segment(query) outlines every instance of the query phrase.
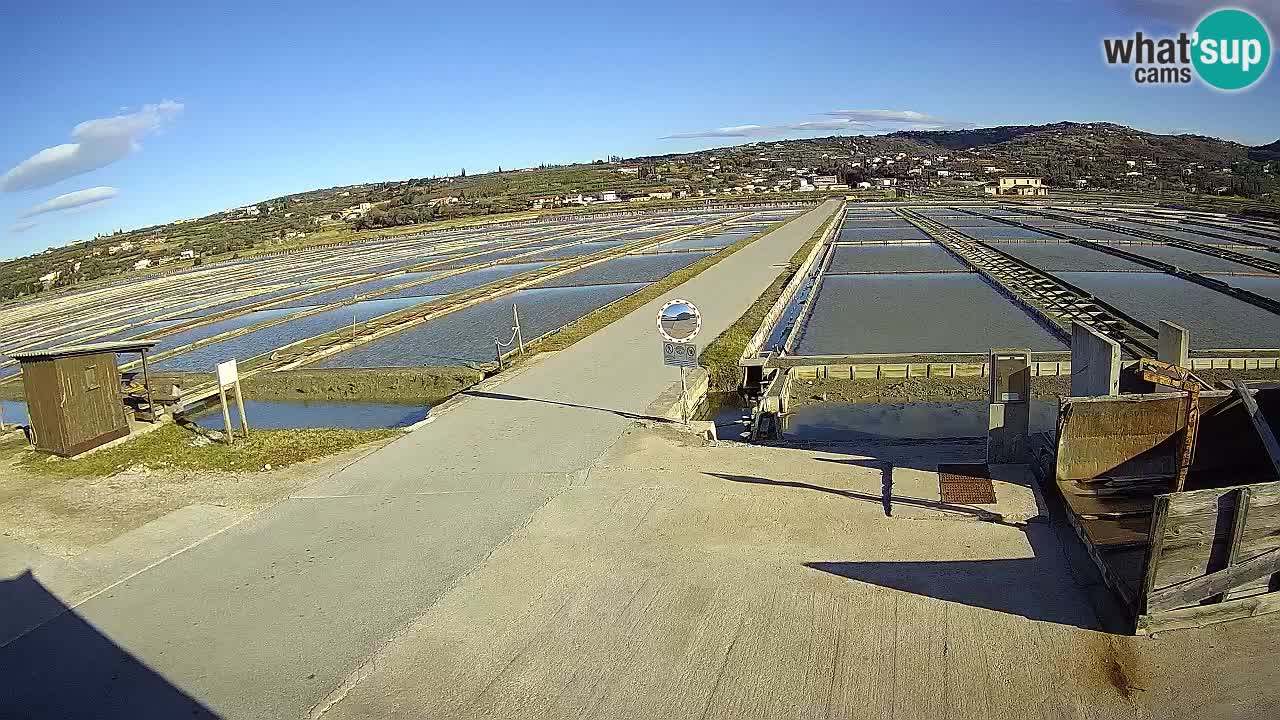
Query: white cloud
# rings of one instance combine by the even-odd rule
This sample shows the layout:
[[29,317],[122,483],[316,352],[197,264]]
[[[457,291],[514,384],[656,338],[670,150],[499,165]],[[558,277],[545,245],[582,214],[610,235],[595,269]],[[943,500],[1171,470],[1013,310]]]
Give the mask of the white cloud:
[[21,214],[19,218],[27,218],[42,214],[63,211],[87,206],[103,202],[117,196],[119,192],[116,188],[105,186],[99,186],[57,196],[49,200],[34,206]]
[[918,125],[924,124],[931,125],[945,125],[946,121],[940,118],[916,111],[904,110],[900,111],[888,110],[839,110],[823,113],[825,115],[865,123],[894,124],[898,123]]
[[722,138],[772,137],[783,135],[789,132],[802,131],[820,132],[825,131],[837,131],[866,128],[867,124],[846,119],[809,121],[776,125],[768,125],[750,124],[726,127],[709,130],[679,133],[663,136],[658,139]]
[[839,110],[822,113],[827,119],[772,125],[747,124],[702,131],[677,133],[664,136],[658,139],[778,137],[799,132],[830,132],[853,131],[865,134],[895,130],[935,130],[970,127],[970,124],[948,121],[933,115],[911,110]]
[[18,234],[24,232],[36,227],[37,223],[33,222],[22,222],[12,225],[9,229],[10,234]]
[[140,149],[139,140],[145,135],[159,129],[163,123],[183,110],[183,104],[170,100],[147,105],[137,112],[82,122],[72,130],[72,138],[75,142],[58,145],[44,149],[12,168],[0,178],[0,191],[10,192],[33,189],[50,185],[68,178],[104,167]]

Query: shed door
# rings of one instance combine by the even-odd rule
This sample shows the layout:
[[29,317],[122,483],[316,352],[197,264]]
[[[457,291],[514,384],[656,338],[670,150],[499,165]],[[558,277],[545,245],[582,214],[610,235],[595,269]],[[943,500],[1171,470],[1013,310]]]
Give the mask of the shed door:
[[124,423],[123,409],[119,399],[118,381],[115,376],[114,358],[88,357],[77,363],[67,363],[63,368],[64,383],[67,389],[67,412],[66,420],[72,444],[95,438],[120,428]]

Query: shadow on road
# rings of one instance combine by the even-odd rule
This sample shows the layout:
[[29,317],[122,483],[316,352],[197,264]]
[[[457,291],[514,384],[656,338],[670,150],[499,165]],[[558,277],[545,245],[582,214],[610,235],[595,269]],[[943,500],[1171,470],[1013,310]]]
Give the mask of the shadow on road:
[[803,563],[806,567],[856,581],[904,592],[1025,617],[1029,619],[1093,630],[1104,629],[1087,597],[1074,583],[1052,528],[1046,523],[1032,523],[1023,528],[1033,549],[1033,557],[983,560],[820,561]]
[[663,423],[669,423],[673,421],[662,417],[638,414],[623,411],[565,402],[491,392],[470,390],[465,390],[458,394],[474,397],[510,401],[534,402],[564,407],[583,409],[613,414],[630,420],[645,420]]
[[[801,481],[776,480],[753,476],[722,473],[705,473],[731,482],[810,490],[862,502],[880,504],[891,517],[891,505],[905,505],[965,516],[1016,529],[1026,535],[1033,557],[983,560],[925,560],[825,561],[804,563],[806,567],[850,579],[900,591],[1022,616],[1030,619],[1095,630],[1100,629],[1099,619],[1076,580],[1053,527],[1047,522],[1011,523],[984,509],[917,498],[892,495],[891,479],[883,480],[881,495],[823,486]],[[869,460],[856,460],[847,464],[880,468],[885,479],[891,477],[892,465]]]
[[159,675],[74,612],[27,571],[11,579],[0,580],[0,608],[6,616],[6,627],[31,627],[46,623],[0,647],[0,718],[49,719],[82,718],[218,718],[215,713]]
[[896,495],[892,495],[892,465],[882,465],[882,495],[876,495],[851,490],[832,488],[804,482],[775,480],[753,476],[719,473],[704,473],[708,475],[733,482],[803,489],[831,494],[854,500],[879,504],[884,508],[886,516],[892,516],[892,505],[904,505],[969,516],[982,520],[1011,527],[1021,527],[1002,520],[999,515],[980,508]]

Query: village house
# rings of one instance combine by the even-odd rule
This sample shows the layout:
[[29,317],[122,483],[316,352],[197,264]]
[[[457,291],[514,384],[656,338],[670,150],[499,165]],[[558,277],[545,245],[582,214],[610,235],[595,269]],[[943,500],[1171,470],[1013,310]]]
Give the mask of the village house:
[[997,181],[986,183],[983,188],[986,194],[996,196],[1002,195],[1009,196],[1043,196],[1048,194],[1047,188],[1043,187],[1043,181],[1042,177],[1016,175],[1014,176],[1001,176]]

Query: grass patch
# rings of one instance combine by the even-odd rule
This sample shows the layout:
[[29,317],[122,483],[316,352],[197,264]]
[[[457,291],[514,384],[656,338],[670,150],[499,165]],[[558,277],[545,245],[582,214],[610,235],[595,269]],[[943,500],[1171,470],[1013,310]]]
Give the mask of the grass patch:
[[252,430],[249,439],[237,437],[235,445],[228,446],[219,441],[212,441],[203,433],[174,424],[167,425],[123,444],[74,459],[53,458],[44,454],[24,450],[16,460],[25,470],[58,477],[106,477],[134,467],[156,470],[197,470],[227,472],[259,471],[269,464],[273,469],[341,452],[368,443],[387,439],[402,434],[397,430],[305,429],[279,430]]
[[703,258],[631,295],[599,308],[526,346],[532,353],[562,350],[662,296],[764,236],[786,224],[789,220],[780,221],[713,254]]
[[737,389],[739,378],[739,359],[747,344],[760,326],[769,310],[778,299],[807,256],[821,239],[832,223],[838,220],[840,213],[836,213],[820,226],[807,242],[794,253],[786,267],[749,309],[727,329],[707,346],[700,358],[700,363],[709,373],[709,389],[713,392],[726,392]]

